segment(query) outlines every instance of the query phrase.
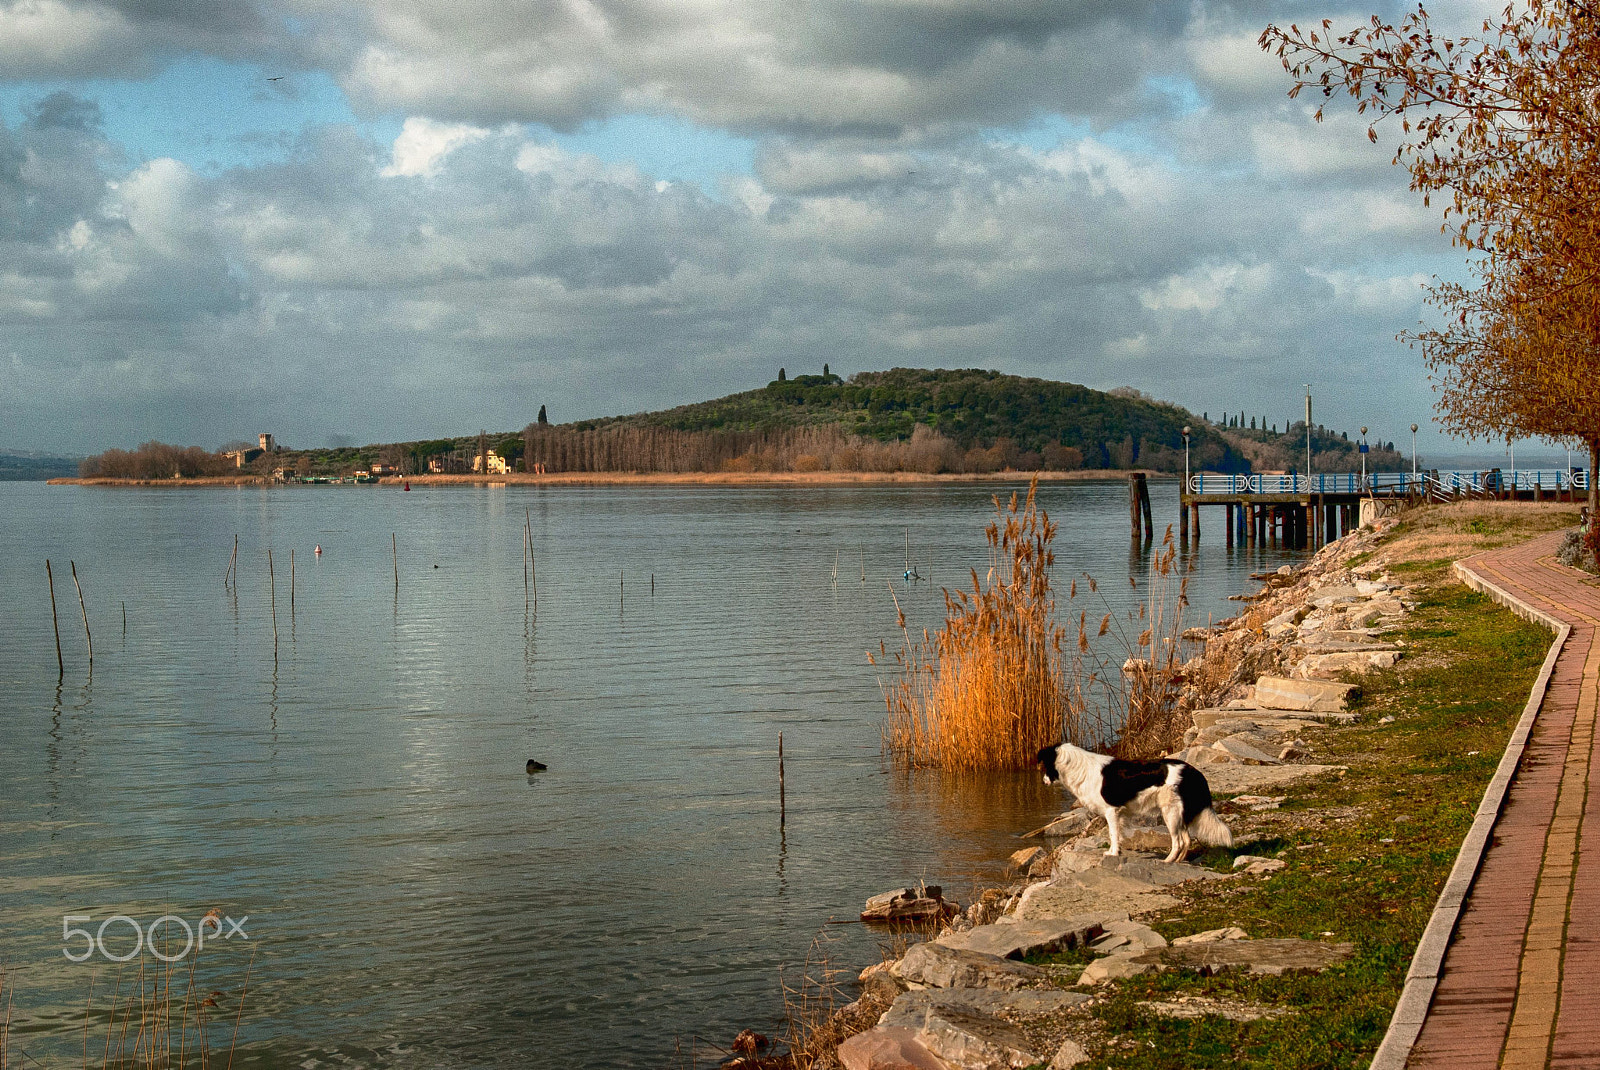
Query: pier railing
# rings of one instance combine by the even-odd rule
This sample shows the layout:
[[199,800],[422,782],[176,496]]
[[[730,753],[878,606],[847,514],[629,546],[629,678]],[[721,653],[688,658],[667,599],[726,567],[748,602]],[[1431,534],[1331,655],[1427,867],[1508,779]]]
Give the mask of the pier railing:
[[1428,471],[1413,473],[1324,473],[1283,475],[1195,473],[1189,477],[1188,493],[1199,495],[1269,495],[1354,494],[1401,497],[1420,496],[1443,500],[1493,496],[1510,491],[1588,492],[1587,471],[1548,470]]

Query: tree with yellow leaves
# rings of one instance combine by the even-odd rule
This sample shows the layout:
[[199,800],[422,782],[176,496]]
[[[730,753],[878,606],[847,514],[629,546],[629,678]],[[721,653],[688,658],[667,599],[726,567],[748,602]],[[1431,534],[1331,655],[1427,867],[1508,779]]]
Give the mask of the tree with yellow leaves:
[[1438,407],[1445,427],[1469,435],[1581,440],[1590,448],[1590,508],[1600,504],[1600,263],[1600,11],[1574,0],[1529,0],[1509,5],[1498,20],[1484,22],[1481,35],[1453,38],[1436,33],[1424,6],[1394,25],[1375,17],[1355,29],[1336,34],[1329,19],[1312,29],[1267,27],[1259,43],[1279,56],[1295,81],[1290,97],[1311,89],[1327,100],[1342,92],[1357,101],[1359,113],[1372,116],[1368,137],[1377,141],[1377,124],[1387,118],[1401,127],[1395,162],[1404,163],[1424,200],[1448,190],[1444,230],[1472,255],[1477,286],[1439,283],[1429,300],[1448,314],[1444,327],[1401,335],[1420,348],[1439,388]]

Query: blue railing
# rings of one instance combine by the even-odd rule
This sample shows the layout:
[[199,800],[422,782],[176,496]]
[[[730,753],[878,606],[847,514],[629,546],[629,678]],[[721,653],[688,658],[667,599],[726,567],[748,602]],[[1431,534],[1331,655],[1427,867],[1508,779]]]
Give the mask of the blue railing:
[[1588,491],[1588,477],[1585,471],[1555,470],[1476,471],[1402,472],[1369,473],[1364,477],[1359,473],[1315,473],[1311,475],[1235,474],[1199,473],[1189,476],[1189,493],[1200,495],[1233,495],[1376,494],[1382,496],[1411,496],[1461,497],[1482,496],[1511,490],[1532,491],[1537,487],[1545,491]]

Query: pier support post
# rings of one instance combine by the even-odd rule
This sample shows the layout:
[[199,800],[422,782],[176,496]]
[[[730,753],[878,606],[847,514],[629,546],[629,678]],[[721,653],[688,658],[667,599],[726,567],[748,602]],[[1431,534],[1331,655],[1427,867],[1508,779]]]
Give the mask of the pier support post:
[[1228,549],[1233,549],[1235,542],[1235,507],[1233,503],[1225,503],[1225,519],[1226,531],[1225,542]]
[[1191,528],[1194,540],[1198,542],[1201,534],[1199,505],[1197,504],[1191,506],[1193,514],[1191,520]]
[[1185,497],[1180,496],[1179,523],[1180,540],[1185,542],[1189,538],[1190,524],[1190,512],[1193,507],[1189,505]]
[[1141,519],[1139,501],[1139,473],[1130,473],[1129,478],[1129,495],[1131,534],[1132,539],[1137,541],[1140,537]]

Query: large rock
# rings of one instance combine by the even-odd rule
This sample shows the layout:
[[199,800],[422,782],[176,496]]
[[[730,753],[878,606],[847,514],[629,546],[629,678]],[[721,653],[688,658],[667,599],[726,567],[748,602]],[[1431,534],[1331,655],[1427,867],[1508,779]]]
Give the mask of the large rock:
[[1301,778],[1332,772],[1342,772],[1347,767],[1328,765],[1288,765],[1256,766],[1240,764],[1206,766],[1203,772],[1214,794],[1231,794],[1275,788]]
[[837,1049],[838,1061],[848,1070],[950,1070],[948,1064],[936,1057],[916,1039],[916,1034],[908,1028],[879,1026],[845,1040]]
[[1048,1070],[1069,1070],[1090,1059],[1083,1047],[1075,1040],[1067,1039],[1062,1044],[1048,1066]]
[[1135,913],[1173,907],[1180,903],[1176,898],[1161,893],[1155,884],[1103,868],[1068,874],[1049,882],[1033,885],[1025,891],[1014,912],[1014,917],[1025,920],[1075,917],[1096,911]]
[[1353,951],[1350,943],[1331,944],[1297,939],[1265,939],[1261,940],[1234,940],[1176,945],[1132,955],[1133,963],[1155,967],[1194,969],[1207,974],[1230,968],[1243,968],[1254,974],[1276,975],[1288,972],[1305,971],[1318,972],[1349,958]]
[[1235,760],[1251,765],[1279,765],[1278,759],[1262,750],[1248,737],[1240,735],[1233,735],[1220,740],[1214,745],[1215,749],[1226,752]]
[[866,922],[905,922],[941,919],[956,912],[958,908],[957,904],[943,900],[941,886],[930,886],[919,889],[905,887],[872,896],[866,902],[859,919]]
[[1254,698],[1258,706],[1263,709],[1324,713],[1344,712],[1348,697],[1355,689],[1354,685],[1334,682],[1304,680],[1262,675],[1257,681]]
[[1361,674],[1392,667],[1402,656],[1398,650],[1383,651],[1328,653],[1304,657],[1294,669],[1295,676],[1309,680],[1325,677],[1332,677],[1347,672]]
[[1047,978],[1049,974],[1042,969],[996,955],[932,943],[919,943],[911,947],[897,965],[895,971],[902,980],[935,988],[988,988],[1000,990],[1015,990]]
[[1134,952],[1126,954],[1114,954],[1095,961],[1085,968],[1077,982],[1082,985],[1098,985],[1108,981],[1125,979],[1158,970],[1159,965],[1138,961]]
[[[1154,886],[1169,886],[1191,880],[1216,878],[1222,875],[1210,870],[1180,862],[1170,863],[1146,855],[1125,853],[1119,856],[1107,856],[1100,852],[1077,852],[1062,850],[1056,854],[1058,871],[1079,873],[1094,869],[1112,870],[1122,876]],[[1164,830],[1159,833],[1162,843],[1160,853],[1164,856],[1170,845]]]
[[1029,955],[1066,950],[1084,946],[1101,935],[1107,922],[1113,920],[1126,920],[1126,914],[1097,912],[1067,917],[1041,917],[1024,919],[1008,915],[991,924],[977,927],[967,932],[943,934],[934,942],[947,947],[975,951],[1003,958],[1021,959]]
[[1010,993],[969,989],[929,989],[908,992],[901,996],[880,1019],[880,1027],[909,1029],[919,1044],[944,1061],[963,1070],[998,1070],[1026,1067],[1045,1061],[1016,1021],[1056,1014],[1089,998],[1086,994],[1054,990],[1030,990]]

